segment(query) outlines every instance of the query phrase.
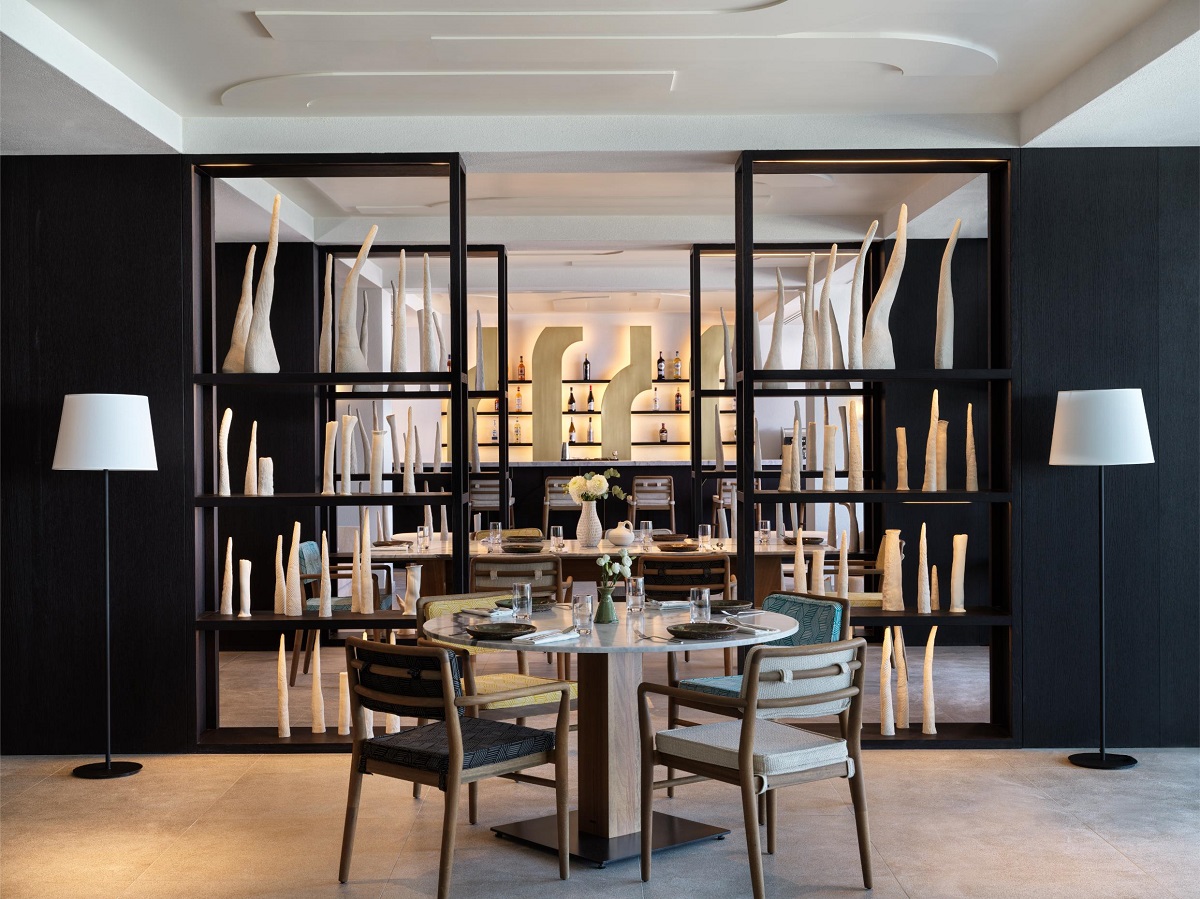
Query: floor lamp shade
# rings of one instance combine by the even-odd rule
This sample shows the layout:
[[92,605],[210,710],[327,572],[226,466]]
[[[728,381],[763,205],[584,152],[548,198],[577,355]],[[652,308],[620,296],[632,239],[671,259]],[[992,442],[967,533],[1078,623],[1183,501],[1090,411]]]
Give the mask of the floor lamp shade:
[[1060,391],[1058,395],[1049,464],[1068,466],[1102,466],[1154,463],[1154,457],[1141,389],[1104,389],[1077,391]]
[[65,396],[56,449],[52,467],[56,470],[158,470],[147,396],[108,394],[71,394]]

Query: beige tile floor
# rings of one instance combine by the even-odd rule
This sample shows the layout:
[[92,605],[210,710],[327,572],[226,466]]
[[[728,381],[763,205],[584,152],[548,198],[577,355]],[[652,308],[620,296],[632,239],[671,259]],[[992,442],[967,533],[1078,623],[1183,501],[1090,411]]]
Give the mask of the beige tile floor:
[[[137,776],[108,783],[71,778],[75,758],[0,757],[0,897],[360,897],[402,899],[435,895],[442,800],[436,790],[415,801],[408,785],[378,777],[366,780],[351,883],[340,887],[336,878],[348,764],[346,755],[196,755],[140,758],[146,769]],[[1069,766],[1059,751],[924,751],[869,751],[864,761],[871,820],[876,897],[1200,897],[1200,751],[1140,750],[1138,768],[1123,772],[1094,772]],[[554,857],[494,838],[488,826],[554,810],[551,791],[497,780],[483,785],[480,825],[471,827],[460,809],[454,893],[464,897],[738,897],[750,895],[737,791],[719,784],[682,788],[674,800],[659,799],[660,809],[731,828],[731,837],[656,855],[652,882],[642,885],[636,860],[599,870],[575,863],[570,882],[559,882]],[[769,895],[774,897],[863,896],[848,791],[839,780],[782,791],[780,852],[764,859]],[[261,720],[269,712],[256,686],[275,663],[264,654],[242,654],[222,661],[246,666],[244,690],[224,696],[226,712]],[[291,706],[306,725],[308,683],[302,678]],[[326,676],[337,669],[339,650],[325,649]]]

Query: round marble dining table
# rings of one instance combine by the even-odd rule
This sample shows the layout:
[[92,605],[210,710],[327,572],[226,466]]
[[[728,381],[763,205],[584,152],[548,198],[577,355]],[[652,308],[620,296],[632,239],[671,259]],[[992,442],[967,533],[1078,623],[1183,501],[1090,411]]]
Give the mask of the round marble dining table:
[[[577,757],[578,809],[572,812],[572,854],[603,867],[606,863],[640,854],[640,747],[636,690],[642,679],[642,656],[647,653],[714,650],[769,642],[795,633],[799,626],[792,617],[759,611],[745,620],[774,630],[769,632],[737,633],[720,639],[665,642],[672,637],[665,628],[690,620],[689,609],[682,608],[631,614],[618,602],[619,621],[611,624],[593,624],[591,633],[573,640],[540,644],[515,644],[511,641],[472,639],[465,631],[466,624],[484,619],[467,619],[462,615],[434,617],[423,626],[427,633],[449,643],[498,650],[567,653],[578,655],[578,753]],[[656,811],[654,818],[654,850],[664,849],[726,834],[728,830]],[[554,816],[494,826],[498,835],[557,852],[557,841]],[[568,628],[572,622],[569,607],[557,605],[546,611],[533,613],[532,622],[541,631]]]

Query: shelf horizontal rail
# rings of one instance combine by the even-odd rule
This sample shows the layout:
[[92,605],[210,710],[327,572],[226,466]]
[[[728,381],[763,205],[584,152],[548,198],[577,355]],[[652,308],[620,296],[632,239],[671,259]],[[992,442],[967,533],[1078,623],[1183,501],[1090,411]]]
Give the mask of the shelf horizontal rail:
[[424,493],[383,493],[375,494],[361,493],[325,495],[318,493],[278,493],[268,496],[254,496],[240,495],[222,496],[207,494],[196,496],[193,501],[196,507],[225,508],[247,508],[273,506],[359,506],[418,505],[449,502],[454,496],[449,492],[435,491]]

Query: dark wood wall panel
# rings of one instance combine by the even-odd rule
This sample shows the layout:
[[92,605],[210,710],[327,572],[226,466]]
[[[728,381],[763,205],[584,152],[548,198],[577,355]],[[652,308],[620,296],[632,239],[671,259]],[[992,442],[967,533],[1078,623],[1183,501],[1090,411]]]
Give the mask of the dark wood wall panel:
[[190,341],[190,302],[183,294],[187,266],[180,158],[176,156],[4,158],[0,238],[3,327],[3,601],[0,610],[0,749],[5,753],[99,753],[103,751],[103,475],[96,472],[54,472],[51,467],[64,393],[121,392],[148,395],[160,471],[112,474],[112,586],[114,751],[179,751],[187,747],[190,698],[186,651],[192,598],[192,516],[188,497],[190,442],[184,408]]
[[1017,313],[1021,350],[1017,403],[1021,438],[1015,450],[1023,480],[1021,497],[1025,711],[1025,745],[1093,745],[1097,740],[1097,471],[1093,468],[1052,468],[1047,464],[1057,390],[1136,386],[1142,389],[1159,464],[1106,469],[1109,739],[1115,747],[1197,742],[1196,669],[1196,437],[1198,425],[1196,394],[1197,202],[1194,150],[1035,150],[1022,152],[1020,189],[1014,205],[1017,240]]

